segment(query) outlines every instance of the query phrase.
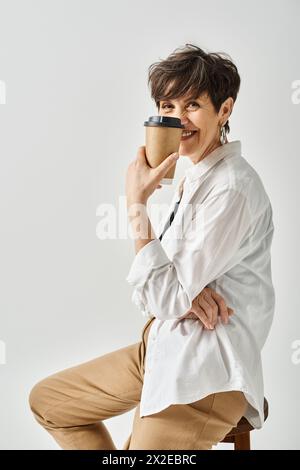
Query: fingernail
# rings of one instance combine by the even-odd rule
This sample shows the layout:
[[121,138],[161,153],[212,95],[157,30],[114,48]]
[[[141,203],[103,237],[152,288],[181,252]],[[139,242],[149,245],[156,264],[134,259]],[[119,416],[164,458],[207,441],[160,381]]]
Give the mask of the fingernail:
[[179,158],[179,154],[180,153],[176,152],[172,154],[172,158],[175,160],[177,160]]

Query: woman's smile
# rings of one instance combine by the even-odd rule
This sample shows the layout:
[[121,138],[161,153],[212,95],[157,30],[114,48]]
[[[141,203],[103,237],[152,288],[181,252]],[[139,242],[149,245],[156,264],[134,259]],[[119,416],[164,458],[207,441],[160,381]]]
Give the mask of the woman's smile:
[[198,133],[198,131],[184,131],[182,136],[180,140],[181,142],[184,141],[190,140],[194,139],[194,138]]

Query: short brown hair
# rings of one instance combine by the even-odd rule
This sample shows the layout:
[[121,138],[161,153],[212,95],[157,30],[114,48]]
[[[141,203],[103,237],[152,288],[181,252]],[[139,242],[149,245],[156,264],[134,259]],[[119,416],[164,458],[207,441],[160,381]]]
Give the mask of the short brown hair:
[[[159,110],[160,100],[175,99],[190,92],[190,99],[196,99],[203,93],[208,93],[216,112],[218,112],[222,104],[228,97],[232,97],[235,103],[240,86],[240,77],[236,66],[232,61],[229,55],[224,53],[208,53],[197,46],[190,44],[185,44],[183,48],[178,48],[165,59],[150,65],[148,71],[148,86],[150,85],[151,96]],[[226,133],[230,131],[228,120],[225,126]],[[167,93],[168,84],[172,85]]]

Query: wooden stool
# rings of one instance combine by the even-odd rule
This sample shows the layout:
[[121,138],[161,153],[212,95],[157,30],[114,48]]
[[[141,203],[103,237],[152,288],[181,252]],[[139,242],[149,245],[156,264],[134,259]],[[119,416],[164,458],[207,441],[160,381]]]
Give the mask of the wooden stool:
[[[242,417],[237,426],[231,430],[221,442],[234,443],[234,450],[251,450],[250,441],[250,432],[254,429],[251,425],[246,419],[245,417]],[[268,414],[268,403],[265,397],[264,399],[264,421],[266,421]]]

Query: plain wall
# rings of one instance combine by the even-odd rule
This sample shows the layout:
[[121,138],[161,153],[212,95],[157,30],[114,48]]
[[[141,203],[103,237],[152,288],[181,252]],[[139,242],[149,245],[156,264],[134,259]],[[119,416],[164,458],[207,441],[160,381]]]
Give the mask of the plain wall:
[[[192,0],[186,4],[176,0],[157,1],[35,0],[0,0],[0,80],[6,95],[0,102],[0,205],[1,211],[0,278],[0,338],[3,353],[0,368],[0,448],[5,449],[58,449],[56,442],[35,422],[28,405],[28,392],[38,380],[54,372],[77,364],[138,341],[145,319],[131,301],[132,288],[125,280],[134,256],[134,246],[131,238],[100,240],[96,232],[98,222],[97,209],[103,203],[116,205],[125,194],[125,176],[128,165],[136,156],[137,148],[144,143],[143,121],[156,111],[147,87],[147,69],[150,64],[165,57],[178,47],[193,43],[209,51],[226,51],[237,64],[242,80],[240,93],[231,118],[229,140],[241,140],[243,155],[258,172],[269,195],[273,208],[275,230],[272,251],[273,280],[276,293],[276,311],[272,330],[263,352],[266,395],[270,406],[270,415],[262,430],[252,432],[253,449],[299,449],[300,365],[292,350],[300,336],[299,304],[297,282],[299,278],[299,142],[300,104],[294,88],[300,78],[299,59],[299,1],[243,1],[233,0],[208,2]],[[133,415],[132,411],[105,422],[118,448],[122,446],[130,431]],[[150,199],[150,203],[169,202],[175,185],[158,190]],[[190,163],[187,158],[181,158],[176,171],[176,183]]]

